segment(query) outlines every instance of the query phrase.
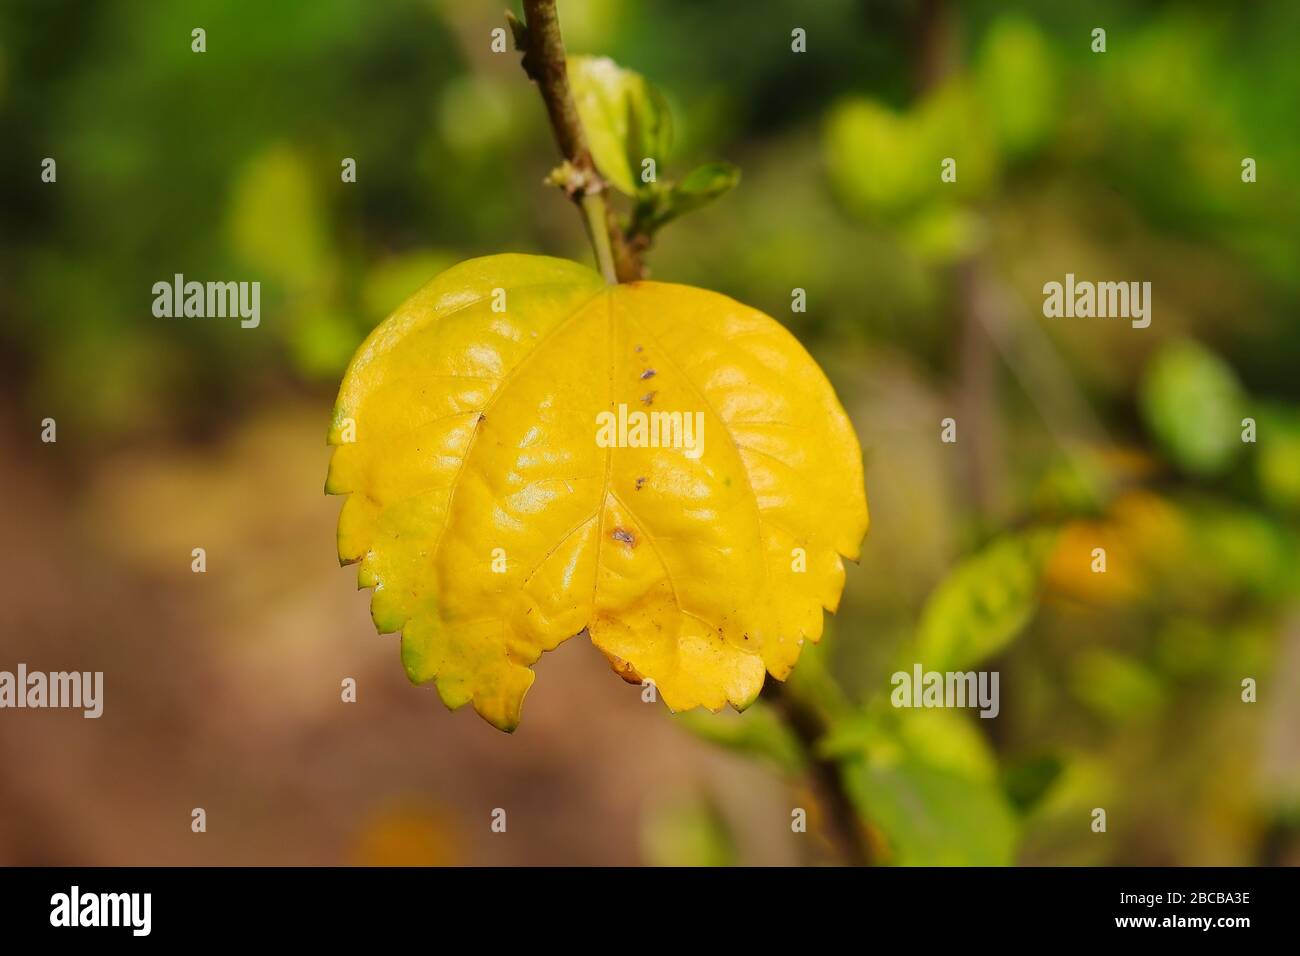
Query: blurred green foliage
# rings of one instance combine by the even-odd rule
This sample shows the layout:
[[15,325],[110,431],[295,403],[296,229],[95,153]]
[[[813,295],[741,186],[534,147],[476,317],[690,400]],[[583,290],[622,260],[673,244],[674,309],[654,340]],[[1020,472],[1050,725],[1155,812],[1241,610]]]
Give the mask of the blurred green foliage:
[[948,710],[892,710],[881,705],[841,723],[826,742],[826,751],[841,760],[847,789],[866,820],[880,832],[885,849],[884,862],[900,865],[1006,865],[1013,862],[1018,823],[1012,805],[998,778],[997,760],[985,739],[964,714]]
[[965,671],[980,665],[1000,651],[1024,629],[1036,611],[1042,566],[1053,543],[1051,533],[1040,531],[1028,534],[1001,536],[981,551],[966,559],[941,583],[922,610],[915,645],[906,652],[911,659],[923,661],[929,669],[943,671]]
[[643,851],[647,863],[656,866],[710,867],[735,865],[739,859],[738,848],[723,811],[714,798],[706,792],[675,795],[652,807],[647,813],[642,834]]
[[1190,342],[1169,345],[1155,357],[1146,373],[1140,398],[1142,410],[1153,433],[1176,463],[1190,471],[1204,476],[1222,472],[1243,449],[1243,412],[1246,407],[1236,376],[1225,362],[1209,350]]
[[799,742],[790,729],[771,708],[761,702],[756,702],[742,714],[715,715],[700,711],[685,712],[677,716],[677,720],[688,730],[701,738],[721,747],[768,762],[776,770],[792,775],[803,769],[806,757]]

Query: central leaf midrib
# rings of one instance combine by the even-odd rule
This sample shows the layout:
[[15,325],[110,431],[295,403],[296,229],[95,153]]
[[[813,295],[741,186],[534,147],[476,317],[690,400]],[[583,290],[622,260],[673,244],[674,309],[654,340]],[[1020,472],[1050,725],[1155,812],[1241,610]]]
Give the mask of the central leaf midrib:
[[[748,490],[754,516],[754,530],[762,573],[761,590],[765,589],[768,579],[767,555],[762,533],[763,516],[740,447],[731,434],[726,422],[713,406],[701,388],[687,373],[685,369],[654,332],[635,320],[628,311],[624,310],[623,316],[628,323],[635,326],[652,340],[671,365],[717,423],[731,446],[738,464],[744,476],[744,486]],[[646,535],[653,540],[653,536],[637,518]],[[677,601],[679,610],[691,614]],[[661,561],[665,567],[665,574],[671,576],[666,563]],[[629,507],[630,512],[636,517],[636,512]]]
[[[616,397],[615,380],[617,335],[613,299],[620,291],[619,287],[601,289],[578,305],[549,331],[506,373],[479,413],[485,417],[503,397],[523,369],[540,356],[559,335],[587,312],[601,295],[605,296],[607,311],[606,331],[608,384],[605,405],[612,408]],[[652,341],[725,435],[743,477],[742,483],[747,492],[754,520],[753,525],[762,576],[760,588],[766,585],[769,575],[767,556],[762,532],[763,516],[741,448],[722,417],[698,385],[655,333],[635,319],[625,308],[620,317]],[[597,543],[587,627],[594,622],[612,472],[613,448],[608,446],[605,453],[604,474],[594,509],[567,534],[566,539],[598,516]],[[477,423],[449,486],[447,515],[429,559],[436,566],[454,509],[457,492],[481,430]],[[683,606],[670,569],[651,532],[633,507],[619,499],[650,542],[673,592],[674,604],[681,613],[703,620]],[[547,557],[557,549],[552,547]]]

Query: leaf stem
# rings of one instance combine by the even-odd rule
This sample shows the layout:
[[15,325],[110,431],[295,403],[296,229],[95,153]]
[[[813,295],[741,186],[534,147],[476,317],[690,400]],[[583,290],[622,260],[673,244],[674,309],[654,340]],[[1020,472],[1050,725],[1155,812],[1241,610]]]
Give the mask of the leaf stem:
[[[554,0],[523,0],[525,22],[522,26],[510,18],[517,46],[523,51],[522,66],[529,77],[538,85],[557,145],[565,163],[553,178],[579,206],[602,274],[610,284],[638,280],[643,274],[638,250],[646,243],[632,243],[606,199],[607,187],[594,162],[568,81],[566,56]],[[785,689],[779,682],[771,682],[765,693],[808,752],[811,781],[827,817],[827,827],[845,861],[851,865],[870,865],[871,857],[859,819],[844,787],[837,763],[817,754],[817,744],[828,730],[822,713]]]
[[599,194],[585,194],[579,201],[585,220],[589,237],[594,249],[599,268],[608,283],[615,284],[619,281],[605,216],[606,205]]
[[641,264],[606,198],[607,187],[595,164],[568,80],[566,54],[560,30],[555,0],[524,0],[525,23],[522,27],[512,22],[516,43],[523,51],[522,65],[526,73],[537,85],[545,106],[555,139],[565,163],[561,170],[559,183],[580,208],[603,275],[610,283],[632,281],[641,278]]

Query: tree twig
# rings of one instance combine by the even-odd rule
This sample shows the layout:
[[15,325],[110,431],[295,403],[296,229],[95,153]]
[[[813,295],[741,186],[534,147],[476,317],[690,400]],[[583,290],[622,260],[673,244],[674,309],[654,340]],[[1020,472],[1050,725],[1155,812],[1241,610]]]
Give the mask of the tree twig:
[[517,44],[523,51],[522,65],[527,75],[536,83],[543,100],[557,145],[565,161],[553,178],[579,206],[602,273],[609,283],[633,281],[642,277],[640,260],[629,244],[615,212],[606,199],[607,185],[595,164],[568,80],[566,54],[560,30],[555,0],[524,0],[525,24],[511,22]]
[[872,864],[872,854],[857,812],[844,786],[838,762],[818,754],[818,745],[829,730],[825,716],[817,708],[793,693],[780,681],[768,680],[762,695],[776,710],[801,743],[807,755],[809,779],[814,793],[823,809],[828,834],[845,863],[852,866],[867,866]]
[[[517,47],[523,51],[522,67],[541,93],[555,139],[565,162],[551,177],[580,208],[603,275],[610,283],[633,281],[643,276],[639,252],[645,243],[631,243],[606,197],[607,185],[595,164],[568,81],[566,56],[554,0],[524,0],[525,24],[509,18]],[[817,745],[828,730],[823,714],[774,681],[763,691],[802,743],[808,754],[811,783],[826,816],[828,832],[848,865],[869,865],[871,860],[868,844],[835,762],[817,754]]]

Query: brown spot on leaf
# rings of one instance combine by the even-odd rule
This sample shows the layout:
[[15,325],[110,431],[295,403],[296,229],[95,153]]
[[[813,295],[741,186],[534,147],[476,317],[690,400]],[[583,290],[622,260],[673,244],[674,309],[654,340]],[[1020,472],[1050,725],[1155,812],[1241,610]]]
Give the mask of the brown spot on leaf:
[[654,398],[658,391],[651,391],[642,396],[641,401],[643,404],[648,406],[653,404]]
[[656,374],[656,370],[652,369],[647,369],[640,374],[640,379],[645,380],[651,378]]
[[643,486],[646,481],[646,477],[637,477],[635,484],[635,489],[640,490]]
[[630,546],[635,547],[636,541],[635,537],[625,529],[619,528],[614,528],[611,534],[613,538]]

